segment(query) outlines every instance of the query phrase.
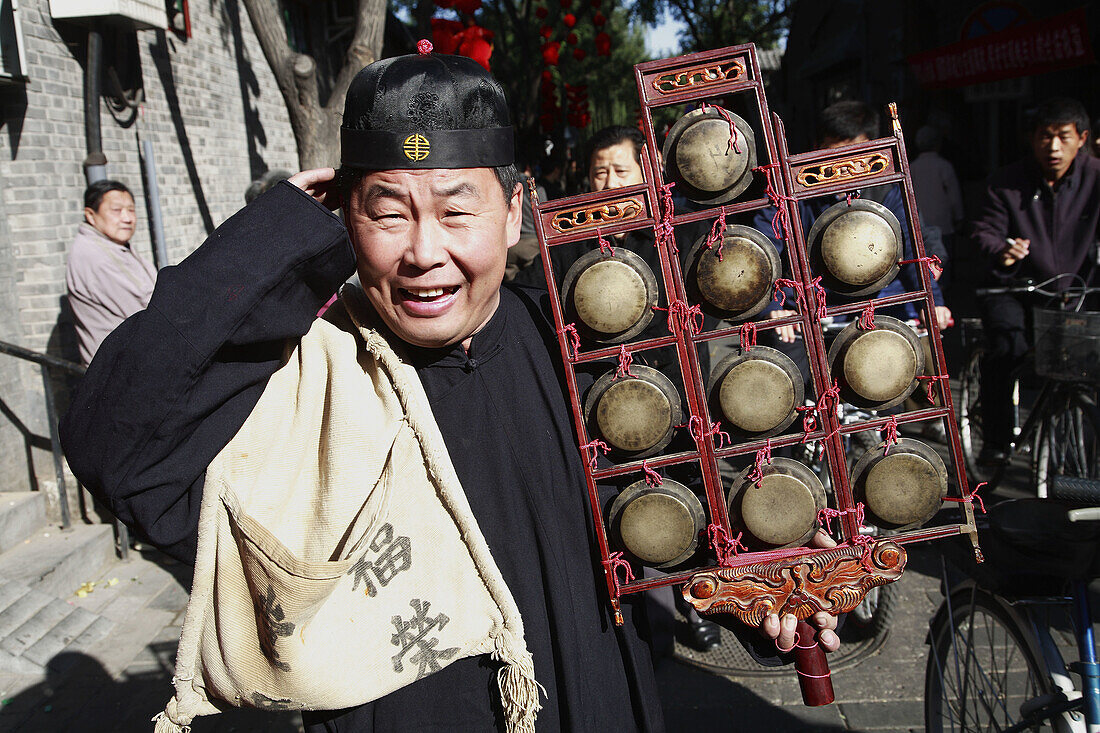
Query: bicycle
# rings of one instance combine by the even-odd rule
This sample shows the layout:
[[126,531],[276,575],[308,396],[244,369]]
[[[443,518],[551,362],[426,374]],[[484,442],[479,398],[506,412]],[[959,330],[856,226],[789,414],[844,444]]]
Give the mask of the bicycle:
[[[973,576],[953,585],[948,582],[945,562],[945,599],[931,622],[927,641],[930,647],[925,680],[925,720],[927,733],[986,731],[1054,731],[1058,733],[1097,733],[1100,729],[1100,671],[1095,652],[1087,580],[1099,575],[1096,564],[1100,533],[1100,482],[1061,477],[1052,485],[1054,498],[1087,499],[1088,508],[1072,508],[1076,503],[1033,498],[1008,501],[993,507],[980,530],[987,563],[969,568]],[[1067,665],[1056,638],[1062,616],[1069,611],[1078,660]],[[1070,673],[1079,674],[1083,683],[1077,686]]]
[[[957,413],[962,450],[968,473],[975,482],[984,482],[994,488],[1003,478],[1007,465],[1013,456],[1030,451],[1037,496],[1047,497],[1053,476],[1067,475],[1093,479],[1100,478],[1100,426],[1097,419],[1095,352],[1095,344],[1100,341],[1100,314],[1081,310],[1085,297],[1100,290],[1094,287],[1071,288],[1060,291],[1048,290],[1044,287],[1058,278],[1043,283],[978,289],[978,297],[999,294],[1033,294],[1048,297],[1059,305],[1058,309],[1034,308],[1034,339],[1038,342],[1013,370],[1013,439],[1006,459],[994,466],[982,465],[979,460],[985,437],[981,405],[981,365],[986,349],[980,336],[974,336],[981,324],[975,319],[965,319],[962,324],[963,343],[969,351],[960,379],[960,396]],[[1036,374],[1046,378],[1025,422],[1020,426],[1020,381],[1034,361]]]

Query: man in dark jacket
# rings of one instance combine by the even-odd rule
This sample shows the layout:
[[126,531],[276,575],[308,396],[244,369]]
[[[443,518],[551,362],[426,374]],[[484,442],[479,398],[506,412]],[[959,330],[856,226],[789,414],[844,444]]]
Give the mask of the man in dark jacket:
[[[1013,280],[1053,281],[1050,286],[1057,288],[1094,283],[1097,267],[1097,243],[1100,230],[1100,161],[1088,154],[1087,145],[1089,134],[1087,114],[1079,101],[1059,97],[1040,104],[1029,131],[1030,155],[992,174],[972,234],[986,258],[992,280],[1001,283]],[[1028,351],[1029,300],[1019,295],[1003,294],[986,297],[980,305],[989,349],[982,364],[981,397],[985,443],[980,460],[990,465],[1004,460],[1012,437],[1012,369]]]

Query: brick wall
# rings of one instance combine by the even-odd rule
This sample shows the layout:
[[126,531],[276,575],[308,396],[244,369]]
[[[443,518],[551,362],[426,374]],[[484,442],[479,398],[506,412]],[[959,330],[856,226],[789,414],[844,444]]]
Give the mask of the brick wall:
[[[152,248],[139,152],[140,140],[152,141],[170,265],[179,261],[202,242],[210,230],[241,207],[247,184],[269,168],[296,169],[297,153],[282,99],[239,0],[212,0],[190,4],[193,38],[184,41],[167,31],[135,32],[146,101],[137,119],[128,111],[114,114],[101,99],[103,148],[108,160],[107,176],[124,181],[134,191],[140,222],[132,244],[137,252],[152,260]],[[83,102],[84,29],[79,25],[51,20],[47,0],[20,0],[29,84],[0,87],[0,332],[0,338],[70,359],[77,359],[70,321],[63,306],[66,252],[82,216],[83,162],[86,153]],[[48,433],[43,411],[41,379],[36,369],[0,356],[0,490],[32,489],[36,472],[40,480],[52,480],[50,456],[41,446]],[[30,449],[23,432],[32,433]]]

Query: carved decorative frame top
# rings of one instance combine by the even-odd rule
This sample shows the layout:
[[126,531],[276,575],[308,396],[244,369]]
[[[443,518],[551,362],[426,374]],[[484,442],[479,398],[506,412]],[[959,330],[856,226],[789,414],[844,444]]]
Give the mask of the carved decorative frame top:
[[809,188],[875,175],[889,169],[891,165],[891,159],[880,151],[847,159],[809,165],[801,168],[796,177],[797,182],[804,187]]
[[655,90],[662,94],[672,94],[702,88],[711,85],[735,81],[746,75],[746,67],[743,58],[737,58],[729,60],[708,63],[659,75],[653,78],[652,85]]
[[644,217],[646,210],[644,197],[640,195],[620,200],[597,204],[585,207],[560,211],[554,214],[549,225],[558,233],[567,234],[584,229],[609,226]]

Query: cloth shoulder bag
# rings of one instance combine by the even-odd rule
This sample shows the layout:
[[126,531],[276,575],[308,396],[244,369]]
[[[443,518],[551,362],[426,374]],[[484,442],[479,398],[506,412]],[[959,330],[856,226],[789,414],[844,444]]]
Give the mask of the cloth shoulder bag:
[[275,373],[243,427],[208,467],[201,508],[194,580],[178,652],[174,697],[156,718],[156,733],[182,732],[195,716],[215,713],[227,705],[287,710],[341,709],[370,702],[465,657],[488,654],[501,663],[499,684],[508,731],[533,731],[539,700],[532,659],[525,645],[520,614],[470,510],[416,372],[400,358],[378,332],[368,327],[370,308],[361,290],[348,286],[341,292],[341,301],[289,351],[285,366]]

